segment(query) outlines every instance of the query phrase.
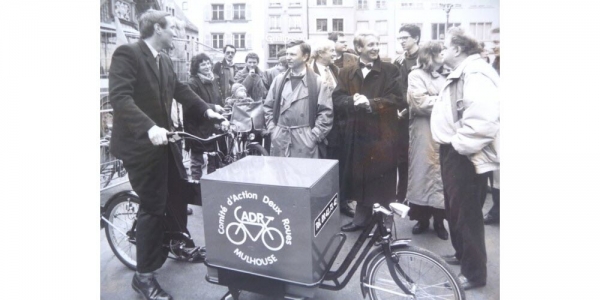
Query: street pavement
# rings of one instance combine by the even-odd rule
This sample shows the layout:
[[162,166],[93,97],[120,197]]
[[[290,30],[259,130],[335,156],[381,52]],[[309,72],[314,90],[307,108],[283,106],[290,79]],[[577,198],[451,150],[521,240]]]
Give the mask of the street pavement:
[[[199,264],[180,262],[169,259],[157,273],[157,278],[163,288],[167,291],[176,299],[220,299],[227,291],[226,287],[209,283],[205,280],[206,268],[205,264]],[[105,232],[101,229],[100,233],[101,255],[101,299],[142,299],[131,287],[131,280],[134,272],[123,265],[113,254],[106,240]],[[499,225],[485,225],[488,262],[488,270],[487,285],[482,288],[466,291],[466,299],[491,300],[500,298],[499,241]],[[413,238],[411,244],[431,251],[440,255],[454,254],[450,240],[445,241],[438,238],[432,228],[420,235],[412,235],[411,231],[415,222],[409,220],[396,217],[396,226],[398,237],[408,237]],[[360,287],[359,277],[360,267],[343,290],[337,291],[318,289],[313,299],[345,299],[363,299]],[[202,207],[190,205],[193,209],[193,215],[189,216],[188,228],[196,244],[204,246],[204,233]],[[348,238],[342,250],[332,269],[337,268],[358,237],[358,232],[346,233]],[[119,191],[132,188],[126,183],[106,190],[101,193],[101,206],[112,195]],[[240,299],[249,300],[272,299],[261,295],[247,292],[242,292]],[[492,203],[489,193],[483,211],[488,211]],[[349,223],[351,219],[342,215],[341,224]],[[457,275],[460,271],[460,266],[449,266]]]

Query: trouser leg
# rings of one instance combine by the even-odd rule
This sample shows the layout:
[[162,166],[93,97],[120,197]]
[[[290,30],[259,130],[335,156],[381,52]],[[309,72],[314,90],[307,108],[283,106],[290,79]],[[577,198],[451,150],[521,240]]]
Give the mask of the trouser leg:
[[203,152],[193,149],[191,149],[191,176],[193,180],[199,180],[202,176],[202,170],[204,162],[203,156]]
[[[185,187],[186,182],[181,178],[178,172],[172,155],[169,155],[168,180],[168,190],[166,211],[165,218],[166,224],[168,231],[185,233],[189,235],[189,231],[187,229],[187,221],[188,217],[187,212],[187,199],[184,198],[188,196],[185,192],[189,187]],[[190,247],[194,245],[186,245]]]
[[485,234],[481,206],[482,200],[485,196],[487,178],[488,174],[476,174],[474,166],[468,157],[461,155],[454,150],[451,145],[441,145],[440,150],[440,158],[446,209],[446,214],[450,228],[450,234],[457,258],[461,259],[461,273],[470,280],[476,282],[485,282],[487,275],[487,257],[485,245]]

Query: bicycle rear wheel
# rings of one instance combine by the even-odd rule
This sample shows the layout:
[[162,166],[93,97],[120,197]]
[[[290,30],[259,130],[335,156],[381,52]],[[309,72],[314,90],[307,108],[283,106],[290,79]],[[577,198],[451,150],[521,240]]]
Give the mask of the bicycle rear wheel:
[[113,200],[107,210],[106,217],[111,224],[107,224],[105,227],[106,238],[113,252],[118,259],[130,269],[136,270],[137,261],[136,256],[135,230],[140,201],[137,197],[130,195],[120,195],[117,199]]
[[269,154],[266,149],[262,146],[258,144],[249,144],[248,143],[247,148],[248,155],[255,156],[269,156]]
[[[396,255],[399,260],[395,267],[396,273],[404,285],[415,295],[415,299],[465,299],[464,290],[460,287],[457,277],[450,271],[448,266],[441,258],[429,251],[411,246],[407,247],[392,249],[392,253]],[[382,251],[374,256],[372,260],[366,262],[368,267],[365,281],[362,283],[367,287],[369,298],[373,300],[378,299],[398,299],[398,296],[408,297],[410,300],[410,295],[404,293],[400,287],[396,284],[389,271],[385,255]]]

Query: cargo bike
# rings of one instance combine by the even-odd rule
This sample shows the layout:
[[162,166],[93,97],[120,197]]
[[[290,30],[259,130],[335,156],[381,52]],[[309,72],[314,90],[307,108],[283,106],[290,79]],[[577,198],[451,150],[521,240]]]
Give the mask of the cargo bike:
[[[375,203],[372,218],[344,258],[339,256],[347,235],[339,232],[340,220],[338,197],[338,161],[258,156],[248,155],[201,179],[206,250],[207,282],[228,287],[228,291],[222,299],[239,299],[243,290],[280,299],[306,299],[314,297],[317,289],[338,290],[344,289],[361,265],[360,280],[362,296],[371,299],[465,299],[464,291],[455,275],[441,258],[430,251],[409,245],[410,239],[395,238],[394,215],[405,217],[409,208],[399,203],[391,203],[388,208]],[[130,268],[135,268],[135,222],[137,206],[134,194],[128,193],[120,205],[123,211],[109,210],[106,218],[122,227],[117,231],[111,224],[106,230],[111,247],[116,256]],[[175,238],[165,244],[174,255],[180,254]],[[127,244],[133,244],[133,252],[123,253]],[[336,270],[331,270],[338,257],[342,262]],[[115,246],[111,241],[122,241],[121,246]]]

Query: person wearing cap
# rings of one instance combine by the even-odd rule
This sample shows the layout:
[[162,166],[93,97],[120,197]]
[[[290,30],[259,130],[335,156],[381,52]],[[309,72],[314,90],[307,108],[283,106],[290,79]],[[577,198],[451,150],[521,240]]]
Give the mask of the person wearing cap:
[[248,97],[246,88],[243,84],[239,83],[234,83],[231,88],[232,92],[231,97],[228,97],[225,101],[225,108],[224,106],[225,111],[227,111],[231,112],[235,104],[250,103],[254,102],[253,98]]
[[341,32],[330,32],[328,35],[328,39],[335,42],[336,59],[334,60],[334,64],[340,69],[351,66],[357,64],[358,56],[354,53],[353,53],[352,49],[348,49],[347,42],[343,33]]
[[298,40],[287,43],[286,56],[289,69],[283,74],[277,75],[270,89],[264,104],[265,118],[268,132],[271,137],[271,147],[270,152],[272,156],[288,157],[325,158],[325,138],[332,128],[333,118],[333,106],[330,90],[320,77],[307,67],[307,62],[310,57],[311,47],[303,41]]
[[243,84],[246,88],[246,91],[249,97],[256,101],[262,101],[265,97],[268,91],[266,88],[262,79],[263,77],[263,73],[258,66],[259,60],[259,56],[255,53],[250,53],[245,57],[246,66],[241,70],[234,76],[234,82]]
[[343,134],[343,143],[341,158],[344,162],[345,168],[341,181],[341,189],[347,192],[347,198],[357,201],[353,221],[340,228],[346,232],[356,231],[365,227],[370,219],[374,202],[386,207],[396,199],[396,161],[397,129],[398,123],[397,110],[402,107],[399,86],[397,80],[398,70],[394,65],[381,61],[379,54],[379,34],[370,31],[356,33],[353,45],[359,54],[359,63],[352,67],[346,67],[340,70],[339,80],[333,94],[334,110],[344,110],[347,114],[347,121]]

